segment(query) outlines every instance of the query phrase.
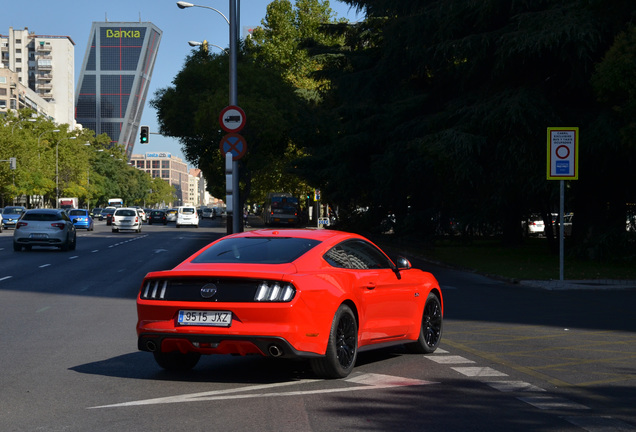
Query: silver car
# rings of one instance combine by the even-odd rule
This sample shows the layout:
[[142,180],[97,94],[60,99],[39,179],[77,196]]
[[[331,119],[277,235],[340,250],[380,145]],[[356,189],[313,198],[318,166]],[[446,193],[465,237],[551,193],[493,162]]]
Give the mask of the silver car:
[[52,246],[59,247],[62,251],[74,250],[76,247],[76,230],[71,220],[64,210],[60,209],[33,209],[25,211],[16,224],[13,237],[13,243],[14,251],[21,251],[23,247],[27,250],[31,250],[32,246]]
[[133,230],[139,233],[141,232],[142,222],[141,216],[138,213],[136,208],[125,207],[121,207],[116,209],[113,215],[112,224],[112,232],[117,232],[121,230]]

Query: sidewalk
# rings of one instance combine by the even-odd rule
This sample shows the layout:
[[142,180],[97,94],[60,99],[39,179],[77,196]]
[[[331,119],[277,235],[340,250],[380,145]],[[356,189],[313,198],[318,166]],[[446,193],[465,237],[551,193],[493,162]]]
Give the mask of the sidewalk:
[[548,290],[632,290],[636,290],[636,281],[632,280],[621,280],[599,279],[597,280],[566,280],[562,281],[558,280],[522,280],[518,282],[521,285]]

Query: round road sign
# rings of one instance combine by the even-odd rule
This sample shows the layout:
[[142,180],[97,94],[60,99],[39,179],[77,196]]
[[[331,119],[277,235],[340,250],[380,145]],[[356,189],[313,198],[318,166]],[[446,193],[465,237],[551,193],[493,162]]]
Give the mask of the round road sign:
[[220,125],[223,130],[230,133],[234,132],[238,132],[245,126],[246,118],[244,111],[240,107],[236,106],[226,106],[221,112],[219,118]]
[[233,160],[239,160],[246,153],[247,149],[247,145],[244,137],[238,134],[234,133],[229,133],[224,136],[221,141],[220,146],[220,151],[224,154],[229,152],[233,155]]

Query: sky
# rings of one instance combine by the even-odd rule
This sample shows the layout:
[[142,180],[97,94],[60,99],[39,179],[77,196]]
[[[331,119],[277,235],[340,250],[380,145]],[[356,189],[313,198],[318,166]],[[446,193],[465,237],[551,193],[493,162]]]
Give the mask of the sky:
[[[3,0],[0,16],[0,34],[7,35],[11,26],[15,30],[28,29],[38,35],[69,36],[75,44],[75,90],[87,48],[89,34],[93,22],[152,22],[163,32],[158,55],[155,65],[141,124],[149,126],[151,133],[148,145],[136,144],[133,153],[168,152],[185,160],[178,140],[153,134],[159,129],[155,111],[148,103],[154,96],[156,90],[170,86],[174,77],[183,67],[185,60],[193,48],[188,45],[188,41],[204,41],[223,47],[229,47],[229,26],[221,14],[229,18],[229,0],[202,0],[192,3],[217,9],[218,11],[197,7],[178,9],[176,0],[109,0],[105,1],[81,0],[31,0],[27,2],[16,0]],[[239,20],[242,38],[244,28],[258,26],[265,16],[267,6],[272,0],[236,0],[240,3]],[[346,4],[335,0],[330,0],[330,6],[338,16],[354,21],[362,18]],[[210,45],[211,50],[217,49]]]

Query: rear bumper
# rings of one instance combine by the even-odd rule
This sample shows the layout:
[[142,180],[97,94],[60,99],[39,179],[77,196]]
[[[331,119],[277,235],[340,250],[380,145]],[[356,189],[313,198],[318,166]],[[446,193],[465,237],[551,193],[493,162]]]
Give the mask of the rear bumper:
[[288,341],[281,337],[266,336],[191,334],[157,333],[141,333],[138,338],[138,350],[152,352],[158,351],[167,352],[173,351],[188,352],[198,352],[202,354],[233,354],[243,355],[256,354],[269,357],[288,358],[318,358],[322,356],[312,352],[297,351]]

